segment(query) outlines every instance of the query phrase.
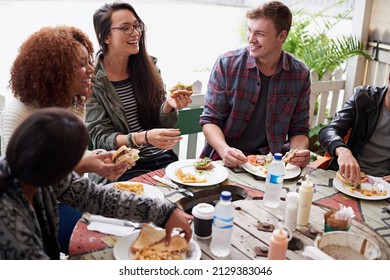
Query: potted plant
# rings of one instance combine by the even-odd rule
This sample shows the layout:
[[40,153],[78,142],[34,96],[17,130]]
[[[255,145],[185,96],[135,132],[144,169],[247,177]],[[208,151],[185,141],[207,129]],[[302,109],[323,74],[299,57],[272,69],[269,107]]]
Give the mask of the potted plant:
[[351,35],[345,35],[339,38],[333,39],[328,36],[329,31],[338,24],[341,20],[346,18],[352,14],[353,7],[342,12],[333,17],[326,16],[327,11],[336,7],[346,0],[340,0],[314,14],[305,13],[303,9],[293,10],[294,20],[289,35],[284,44],[283,49],[301,59],[310,69],[315,71],[318,76],[318,80],[322,79],[326,73],[333,73],[337,68],[342,66],[349,58],[357,55],[365,57],[367,59],[371,59],[371,56],[365,52],[363,43],[355,37]]

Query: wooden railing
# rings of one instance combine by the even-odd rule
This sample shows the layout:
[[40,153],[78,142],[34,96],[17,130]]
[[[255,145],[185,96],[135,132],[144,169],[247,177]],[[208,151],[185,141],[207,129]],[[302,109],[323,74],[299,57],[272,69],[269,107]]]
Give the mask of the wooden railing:
[[326,124],[331,117],[332,119],[336,112],[342,108],[344,98],[345,80],[346,79],[342,79],[343,75],[343,71],[340,67],[335,73],[331,74],[325,75],[321,81],[318,81],[317,76],[313,71],[311,74],[312,86],[311,86],[310,109],[310,127],[312,128],[322,124]]
[[[312,128],[318,125],[327,123],[329,118],[332,118],[337,111],[342,107],[345,84],[345,79],[342,79],[343,73],[342,69],[338,69],[333,75],[327,75],[321,81],[317,81],[315,73],[312,73],[312,82],[310,104],[310,127]],[[192,98],[193,102],[188,107],[179,112],[179,116],[183,118],[190,118],[193,125],[190,129],[189,134],[185,131],[189,128],[184,128],[183,125],[189,126],[188,120],[180,120],[178,127],[183,130],[184,139],[175,147],[175,151],[179,154],[179,159],[187,159],[196,158],[199,154],[204,143],[204,137],[198,124],[201,111],[204,101],[204,93],[193,94]]]

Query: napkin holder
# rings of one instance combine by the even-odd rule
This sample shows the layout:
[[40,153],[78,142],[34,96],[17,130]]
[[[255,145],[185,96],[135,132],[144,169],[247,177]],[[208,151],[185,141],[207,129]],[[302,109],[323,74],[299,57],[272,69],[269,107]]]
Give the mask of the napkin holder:
[[330,210],[324,214],[324,232],[339,231],[349,231],[350,225],[350,220],[340,220],[335,218],[336,212],[335,210]]

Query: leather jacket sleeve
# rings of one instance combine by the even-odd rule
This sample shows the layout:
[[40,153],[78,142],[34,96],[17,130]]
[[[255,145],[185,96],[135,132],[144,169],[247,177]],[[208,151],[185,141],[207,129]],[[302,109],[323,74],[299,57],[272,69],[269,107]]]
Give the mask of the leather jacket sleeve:
[[357,92],[359,89],[358,87],[348,101],[346,101],[342,109],[338,111],[332,121],[326,126],[320,130],[318,137],[319,142],[324,149],[326,151],[333,157],[335,157],[335,152],[336,148],[341,147],[347,147],[347,146],[343,139],[347,134],[349,130],[353,127],[355,120],[356,116],[355,112],[356,106],[356,100]]
[[[330,123],[319,132],[318,139],[322,147],[334,158],[336,148],[342,146],[349,148],[355,156],[364,144],[368,141],[375,129],[381,107],[383,103],[383,97],[388,88],[384,87],[382,88],[369,86],[364,87],[363,86],[355,88],[354,93],[345,103],[343,108],[338,112]],[[343,139],[347,134],[350,129],[351,131],[347,143]]]

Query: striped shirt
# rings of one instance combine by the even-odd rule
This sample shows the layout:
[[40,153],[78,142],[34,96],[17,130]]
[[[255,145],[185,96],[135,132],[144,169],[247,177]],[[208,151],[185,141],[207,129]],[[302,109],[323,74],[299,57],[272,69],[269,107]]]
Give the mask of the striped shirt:
[[[137,102],[134,93],[133,86],[129,78],[121,81],[111,81],[123,105],[126,115],[126,119],[129,125],[131,133],[146,131],[141,125],[138,118],[138,113]],[[151,145],[145,145],[140,149],[140,156],[143,158],[147,158],[162,154],[167,150],[157,148]]]

